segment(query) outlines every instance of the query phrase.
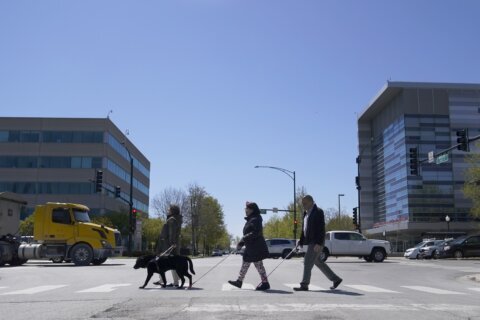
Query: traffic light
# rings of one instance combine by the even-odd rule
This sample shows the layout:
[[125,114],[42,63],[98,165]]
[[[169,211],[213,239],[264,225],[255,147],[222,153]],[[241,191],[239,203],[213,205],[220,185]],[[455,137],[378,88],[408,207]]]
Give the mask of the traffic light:
[[115,198],[120,198],[121,194],[121,188],[120,186],[116,186],[115,189]]
[[417,148],[411,148],[409,149],[410,167],[410,174],[413,175],[418,175],[418,152]]
[[456,130],[457,142],[458,144],[457,149],[465,152],[469,152],[470,151],[469,146],[469,140],[468,129],[462,129],[457,131]]
[[96,193],[100,193],[102,192],[103,182],[103,172],[102,170],[98,170],[96,171],[95,184],[95,191]]
[[353,216],[352,214],[353,225],[357,226],[358,224],[357,211],[357,207],[356,207],[354,208],[353,209]]
[[360,178],[361,177],[357,176],[356,175],[355,180],[357,190],[361,190],[360,182]]

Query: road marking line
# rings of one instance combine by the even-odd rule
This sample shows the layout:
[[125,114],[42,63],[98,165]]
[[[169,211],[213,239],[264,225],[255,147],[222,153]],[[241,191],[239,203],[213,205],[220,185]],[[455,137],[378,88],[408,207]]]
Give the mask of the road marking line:
[[0,287],[0,291],[2,289],[7,289],[9,287]]
[[401,286],[404,288],[429,293],[443,295],[463,295],[466,293],[464,293],[453,291],[446,290],[435,288],[420,286]]
[[358,290],[371,293],[395,293],[397,294],[401,292],[385,289],[373,286],[365,285],[346,285],[344,286],[349,287]]
[[65,287],[68,285],[46,285],[48,286],[43,286],[35,287],[27,289],[10,292],[4,293],[1,295],[17,295],[30,294],[34,294],[53,290]]
[[251,284],[247,283],[243,283],[242,288],[238,288],[229,284],[230,283],[224,283],[222,286],[222,291],[233,291],[250,290],[255,290],[255,286],[254,286]]
[[201,304],[185,305],[185,312],[221,313],[231,312],[259,313],[290,313],[313,312],[344,310],[363,311],[405,311],[409,312],[416,311],[430,311],[435,312],[448,311],[468,312],[472,314],[478,314],[480,311],[480,306],[466,305],[438,304],[410,304],[406,305],[390,304],[329,304],[283,303],[273,303],[269,304],[247,304],[243,305],[237,304]]
[[[313,285],[309,285],[309,291],[327,291],[327,289]],[[283,284],[286,286],[292,289],[295,287],[299,287],[301,285],[297,284]]]
[[480,288],[469,288],[469,290],[480,292]]
[[130,284],[107,284],[103,285],[87,289],[75,292],[78,293],[104,293],[111,292],[115,290],[120,287],[126,287],[132,285]]

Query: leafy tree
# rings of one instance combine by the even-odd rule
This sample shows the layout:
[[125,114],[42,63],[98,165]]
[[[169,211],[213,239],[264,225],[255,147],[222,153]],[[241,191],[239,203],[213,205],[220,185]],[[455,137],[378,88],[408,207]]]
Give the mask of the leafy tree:
[[343,230],[354,231],[355,229],[354,225],[353,224],[352,219],[350,216],[344,215],[343,214],[339,216],[338,215],[328,220],[326,224],[326,231],[337,230]]
[[[465,173],[465,184],[463,190],[465,197],[470,199],[472,202],[471,215],[476,218],[480,218],[480,153],[473,153],[466,157],[466,162],[470,164],[469,168]],[[476,145],[479,151],[480,149],[480,141]]]
[[32,214],[29,216],[24,220],[20,222],[19,229],[19,234],[23,236],[33,236],[34,232],[34,214]]

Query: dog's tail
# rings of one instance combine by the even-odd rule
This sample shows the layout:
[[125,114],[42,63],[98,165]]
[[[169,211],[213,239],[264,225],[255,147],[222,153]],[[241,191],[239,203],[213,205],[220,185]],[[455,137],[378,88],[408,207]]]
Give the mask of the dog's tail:
[[193,263],[191,259],[187,257],[185,258],[187,258],[190,270],[191,273],[195,275],[195,273],[193,267]]

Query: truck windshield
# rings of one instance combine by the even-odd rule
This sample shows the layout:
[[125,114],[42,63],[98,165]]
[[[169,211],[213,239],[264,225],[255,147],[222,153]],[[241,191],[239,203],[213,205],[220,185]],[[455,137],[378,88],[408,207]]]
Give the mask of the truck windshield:
[[89,222],[91,221],[89,217],[88,211],[79,210],[77,209],[73,209],[73,210],[75,221],[80,222]]

